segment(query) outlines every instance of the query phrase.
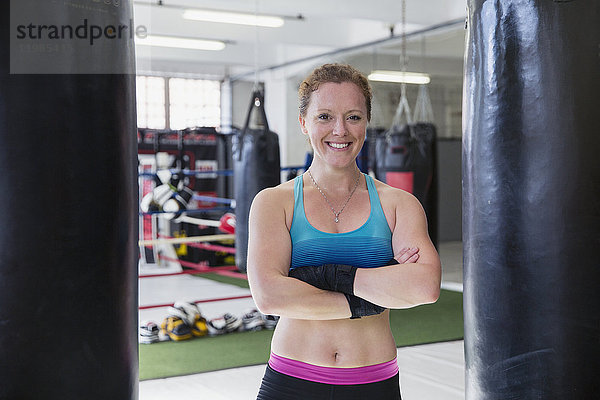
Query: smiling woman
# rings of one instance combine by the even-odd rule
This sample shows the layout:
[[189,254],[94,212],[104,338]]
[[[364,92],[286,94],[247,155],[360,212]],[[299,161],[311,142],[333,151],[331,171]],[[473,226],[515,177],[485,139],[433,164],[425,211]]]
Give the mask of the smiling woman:
[[309,137],[314,153],[312,164],[306,173],[276,187],[263,190],[254,198],[249,220],[248,277],[254,300],[263,313],[281,316],[272,340],[271,357],[257,399],[346,399],[355,398],[400,399],[399,380],[395,343],[389,324],[389,308],[406,308],[437,301],[440,285],[440,264],[438,255],[428,236],[423,209],[412,195],[384,184],[359,171],[356,160],[364,142],[371,109],[371,90],[365,76],[349,65],[325,64],[314,71],[299,87],[299,120],[303,133]]
[[303,133],[309,137],[316,157],[323,158],[327,157],[336,158],[332,165],[336,165],[342,167],[354,161],[364,142],[367,122],[367,110],[364,102],[365,97],[361,92],[358,86],[350,82],[337,83],[328,82],[322,84],[316,92],[312,95],[313,99],[308,107],[305,115],[300,114],[299,119]]

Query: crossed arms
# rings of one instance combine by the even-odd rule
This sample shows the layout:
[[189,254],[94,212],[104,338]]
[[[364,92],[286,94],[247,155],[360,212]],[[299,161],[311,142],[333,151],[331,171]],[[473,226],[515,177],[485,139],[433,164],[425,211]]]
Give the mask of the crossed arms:
[[[314,286],[294,272],[290,273],[291,244],[284,206],[286,193],[276,188],[261,191],[255,198],[250,212],[249,229],[248,276],[251,290],[257,306],[263,313],[291,318],[320,320],[353,318],[352,304],[347,293]],[[392,241],[394,257],[399,264],[373,268],[360,268],[355,270],[352,282],[352,296],[381,308],[407,308],[436,301],[439,296],[441,271],[439,257],[427,234],[427,225],[423,209],[415,198],[402,192],[396,192],[398,199],[391,199],[397,203]]]

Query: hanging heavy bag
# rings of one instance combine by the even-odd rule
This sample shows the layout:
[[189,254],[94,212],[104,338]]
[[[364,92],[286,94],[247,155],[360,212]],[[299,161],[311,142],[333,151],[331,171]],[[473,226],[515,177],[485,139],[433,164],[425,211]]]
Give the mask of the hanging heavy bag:
[[414,189],[414,178],[415,172],[414,167],[419,161],[414,158],[418,157],[417,150],[417,144],[412,122],[411,111],[407,99],[406,90],[406,86],[404,83],[401,88],[401,94],[397,109],[393,119],[391,128],[384,133],[377,136],[376,141],[375,158],[375,174],[378,179],[390,185],[407,191],[416,195]]
[[500,1],[469,0],[464,80],[463,197],[465,400],[541,399],[564,400],[597,399],[600,392],[600,264],[597,257],[600,240],[600,136],[598,132],[599,80],[600,1]]
[[375,173],[377,178],[391,186],[399,188],[411,193],[420,201],[424,208],[428,219],[429,234],[433,242],[437,245],[437,181],[435,177],[436,150],[435,145],[436,131],[434,125],[429,123],[419,123],[415,124],[405,124],[399,127],[395,125],[386,132],[380,134],[376,137],[375,152]]
[[[236,219],[236,265],[241,272],[246,271],[248,243],[248,219],[251,203],[257,193],[263,189],[280,184],[280,160],[278,135],[269,129],[264,106],[264,98],[262,93],[254,90],[244,127],[240,133],[232,137],[232,143],[234,179],[234,196],[236,203],[235,211]],[[258,122],[254,128],[250,127],[252,113],[258,113]]]
[[414,182],[413,159],[415,152],[413,149],[414,143],[412,139],[409,125],[404,125],[401,129],[393,128],[378,136],[376,142],[376,160],[375,173],[377,178],[391,186],[399,188],[412,193],[414,192]]
[[[363,171],[363,167],[359,165],[359,169],[365,173],[369,173],[371,172],[376,173],[376,142],[378,137],[386,131],[386,128],[376,127],[368,127],[366,137],[365,144],[361,150],[361,153],[366,152],[367,171]],[[362,160],[359,162],[363,162]]]
[[414,194],[421,202],[425,210],[428,221],[428,229],[430,237],[436,248],[438,241],[438,193],[437,170],[437,136],[435,124],[430,123],[419,122],[414,125],[414,132],[419,148],[419,152],[423,157],[419,159],[419,164],[415,164],[415,189]]
[[[136,153],[135,72],[134,40],[125,35],[120,39],[97,38],[91,46],[87,27],[112,27],[113,33],[133,18],[133,1],[106,2],[19,1],[0,1],[0,22],[3,32],[0,44],[0,181],[5,190],[1,190],[0,287],[0,399],[62,400],[66,399],[115,400],[136,399],[138,395],[138,255],[138,181]],[[42,34],[18,40],[9,33],[9,27],[32,23],[47,27],[75,27],[76,37],[62,39]]]

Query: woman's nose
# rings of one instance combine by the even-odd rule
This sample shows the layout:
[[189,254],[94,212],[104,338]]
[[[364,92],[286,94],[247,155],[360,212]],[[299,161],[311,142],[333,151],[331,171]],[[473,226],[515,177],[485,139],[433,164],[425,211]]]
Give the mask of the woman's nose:
[[338,118],[335,122],[333,129],[333,134],[339,136],[345,136],[347,133],[346,125],[345,124],[345,120],[342,118]]

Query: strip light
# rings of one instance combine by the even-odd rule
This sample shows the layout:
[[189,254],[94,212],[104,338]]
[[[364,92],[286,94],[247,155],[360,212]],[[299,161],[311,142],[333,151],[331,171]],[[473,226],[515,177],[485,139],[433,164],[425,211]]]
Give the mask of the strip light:
[[135,42],[138,45],[143,45],[161,47],[178,48],[199,50],[219,51],[225,49],[225,43],[221,41],[188,38],[169,36],[153,35],[149,35],[144,38],[136,37]]
[[393,71],[387,70],[374,70],[368,77],[369,80],[373,81],[392,82],[396,83],[419,84],[426,84],[430,83],[430,77],[428,74],[412,72]]
[[284,19],[280,17],[272,16],[248,14],[231,12],[209,10],[189,9],[184,11],[183,16],[184,19],[201,21],[236,24],[266,27],[281,27],[284,23]]

